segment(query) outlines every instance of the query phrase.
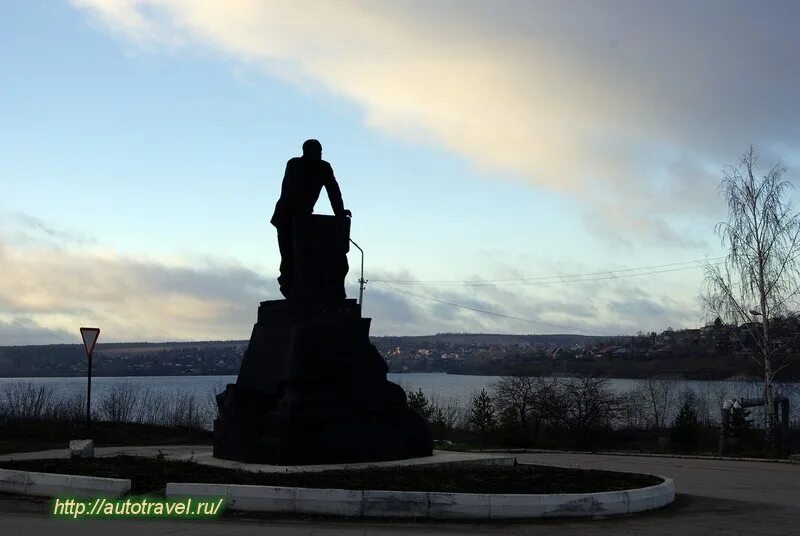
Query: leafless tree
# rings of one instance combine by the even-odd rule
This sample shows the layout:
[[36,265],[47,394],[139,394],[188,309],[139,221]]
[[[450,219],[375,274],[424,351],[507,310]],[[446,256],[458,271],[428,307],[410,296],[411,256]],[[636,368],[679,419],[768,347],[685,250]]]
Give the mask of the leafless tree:
[[618,423],[622,428],[631,430],[636,429],[645,429],[647,421],[646,410],[644,406],[641,391],[637,390],[628,391],[620,395],[620,411],[618,419]]
[[675,397],[676,385],[674,381],[660,378],[649,377],[639,381],[639,385],[637,389],[637,394],[641,397],[644,407],[652,428],[657,430],[664,429],[667,425],[669,421],[670,413]]
[[523,429],[527,430],[531,416],[531,411],[536,402],[535,397],[538,387],[541,382],[539,378],[527,376],[505,376],[491,384],[492,397],[500,411],[507,410],[513,410],[517,416]]
[[132,422],[140,397],[140,388],[132,383],[122,381],[112,384],[107,391],[104,398],[102,398],[99,404],[99,412],[102,419],[114,422]]
[[50,385],[37,385],[32,382],[19,382],[5,386],[3,391],[0,395],[0,407],[4,416],[11,419],[44,420],[49,419],[58,405],[55,391]]
[[86,414],[86,393],[81,390],[62,395],[59,401],[59,412],[57,417],[59,420],[72,421],[84,421]]
[[429,420],[434,431],[440,434],[463,425],[465,418],[465,411],[457,399],[451,398],[446,398],[433,397],[430,403],[431,413]]
[[784,179],[785,169],[778,163],[763,175],[759,175],[757,164],[758,156],[752,145],[736,165],[724,170],[720,188],[728,205],[728,218],[714,228],[727,250],[725,261],[719,265],[707,264],[705,286],[701,294],[708,316],[718,316],[730,324],[744,326],[757,351],[746,353],[758,364],[763,375],[764,424],[768,443],[772,440],[775,423],[773,407],[773,383],[777,374],[796,358],[796,353],[779,349],[779,343],[771,332],[773,318],[797,312],[798,282],[799,278],[797,258],[800,254],[800,220],[787,196],[791,184]]
[[729,387],[726,383],[720,382],[715,382],[712,387],[712,401],[716,404],[716,408],[717,412],[721,412],[721,409],[725,401],[730,398]]
[[607,380],[603,378],[570,378],[560,381],[560,397],[562,409],[559,413],[562,425],[575,432],[582,433],[587,433],[597,430],[610,427],[620,414],[621,404],[621,398],[615,394],[609,389]]
[[148,387],[142,390],[139,397],[139,402],[134,420],[136,422],[150,424],[164,424],[164,415],[167,411],[168,401],[164,393]]
[[716,406],[712,392],[712,383],[708,381],[703,381],[698,384],[695,393],[696,397],[695,402],[699,420],[706,426],[710,426],[715,421],[719,414],[721,405]]
[[191,390],[177,390],[170,399],[168,409],[165,416],[164,422],[171,426],[201,429],[205,426],[208,421],[208,416],[205,412],[206,409],[196,395]]

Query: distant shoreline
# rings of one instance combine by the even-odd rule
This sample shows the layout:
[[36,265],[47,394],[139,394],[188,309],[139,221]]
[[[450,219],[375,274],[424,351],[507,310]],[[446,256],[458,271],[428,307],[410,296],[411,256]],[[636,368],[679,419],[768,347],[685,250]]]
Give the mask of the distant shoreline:
[[[237,376],[237,374],[158,374],[136,375],[99,375],[93,374],[93,379],[102,378],[180,378],[203,377],[224,377]],[[686,381],[736,382],[758,382],[762,380],[759,376],[737,376],[722,378],[670,377],[659,376],[658,378],[677,382]],[[465,373],[441,371],[391,371],[387,374],[409,375],[420,374],[439,374],[456,376],[504,377],[504,374]],[[72,375],[44,375],[22,376],[0,376],[0,380],[18,380],[22,381],[34,379],[61,379],[78,378],[85,379],[86,375],[76,374]],[[609,380],[635,380],[648,379],[645,377],[618,376],[602,376]],[[564,374],[530,375],[536,377],[565,377],[578,375]],[[798,383],[800,380],[791,379],[776,380],[776,383]]]
[[[720,335],[716,340],[712,333],[715,327],[627,337],[607,338],[564,334],[548,335],[458,334],[447,333],[429,336],[371,337],[371,342],[384,358],[390,373],[441,373],[466,376],[598,377],[634,380],[656,378],[696,381],[761,381],[760,371],[754,361]],[[155,343],[98,343],[93,359],[93,376],[98,377],[134,377],[233,376],[238,375],[248,340]],[[86,373],[86,355],[81,344],[61,345],[0,347],[0,378],[61,378],[84,377]],[[779,379],[784,382],[800,382],[800,359],[783,370]]]

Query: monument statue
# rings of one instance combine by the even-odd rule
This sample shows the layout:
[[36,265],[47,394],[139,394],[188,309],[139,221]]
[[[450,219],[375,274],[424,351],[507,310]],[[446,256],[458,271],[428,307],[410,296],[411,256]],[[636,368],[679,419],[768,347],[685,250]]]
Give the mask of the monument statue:
[[[287,465],[373,461],[425,456],[432,454],[432,439],[427,421],[408,406],[404,389],[386,379],[388,366],[369,338],[370,318],[362,318],[360,304],[346,297],[344,287],[347,265],[351,211],[346,210],[331,166],[321,159],[321,144],[313,139],[303,144],[303,156],[288,161],[280,198],[270,222],[277,228],[281,261],[279,283],[285,299],[262,301],[236,383],[230,384],[217,397],[219,415],[214,424],[214,457],[256,463]],[[313,208],[324,185],[327,191],[335,216],[313,215]]]
[[281,258],[279,282],[281,293],[288,298],[294,276],[294,220],[296,216],[309,215],[313,213],[313,208],[317,201],[324,185],[335,215],[350,217],[352,213],[344,208],[341,192],[330,164],[322,159],[322,146],[318,140],[310,139],[302,144],[303,156],[290,159],[287,163],[282,185],[280,198],[277,202],[270,223],[276,227]]

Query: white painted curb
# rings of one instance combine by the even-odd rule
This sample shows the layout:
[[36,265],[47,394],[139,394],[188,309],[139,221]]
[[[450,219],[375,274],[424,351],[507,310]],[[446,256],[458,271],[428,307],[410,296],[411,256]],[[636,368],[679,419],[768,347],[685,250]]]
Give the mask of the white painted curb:
[[324,489],[259,486],[226,484],[168,483],[166,487],[166,498],[193,497],[225,497],[227,507],[236,510],[281,513],[316,514],[361,517],[427,518],[434,519],[526,519],[548,517],[593,517],[633,513],[660,508],[674,502],[674,481],[661,476],[665,482],[650,487],[620,491],[576,494],[490,494]]
[[49,497],[58,496],[93,497],[97,496],[108,497],[118,497],[123,495],[131,489],[131,481],[127,479],[120,479],[85,476],[43,473],[4,469],[0,469],[0,492]]

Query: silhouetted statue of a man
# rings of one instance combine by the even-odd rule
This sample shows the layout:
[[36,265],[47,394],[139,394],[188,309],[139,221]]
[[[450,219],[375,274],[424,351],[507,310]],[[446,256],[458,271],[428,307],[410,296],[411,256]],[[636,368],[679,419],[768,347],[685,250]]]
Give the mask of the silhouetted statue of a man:
[[297,215],[311,215],[324,185],[327,192],[335,216],[351,216],[351,212],[344,208],[341,192],[330,164],[322,159],[322,147],[320,142],[314,139],[309,139],[302,144],[303,156],[291,158],[287,163],[282,185],[281,194],[270,222],[277,228],[278,241],[281,257],[279,282],[281,293],[288,298],[294,271],[293,230],[293,218]]

